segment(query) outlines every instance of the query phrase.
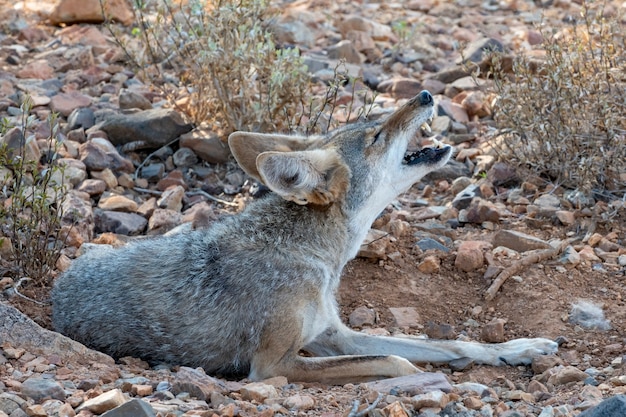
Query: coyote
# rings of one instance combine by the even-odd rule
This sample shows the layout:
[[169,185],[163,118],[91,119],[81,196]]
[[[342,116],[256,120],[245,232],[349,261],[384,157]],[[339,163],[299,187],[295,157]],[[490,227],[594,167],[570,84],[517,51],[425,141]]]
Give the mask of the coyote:
[[374,336],[353,331],[341,322],[335,297],[344,265],[355,257],[373,221],[390,202],[431,171],[444,166],[452,154],[452,147],[439,143],[407,155],[408,141],[435,115],[432,94],[424,90],[383,120],[346,125],[325,135],[306,139],[283,135],[236,132],[228,137],[232,153],[243,170],[274,192],[250,204],[242,213],[221,219],[207,229],[199,229],[163,237],[140,240],[117,249],[105,247],[85,252],[56,282],[53,292],[53,322],[57,331],[115,357],[134,356],[156,363],[202,367],[208,373],[224,375],[248,375],[253,381],[281,375],[292,381],[314,381],[334,384],[400,376],[419,372],[412,362],[445,362],[466,357],[484,365],[528,364],[534,356],[556,352],[557,344],[549,339],[519,339],[497,344]]

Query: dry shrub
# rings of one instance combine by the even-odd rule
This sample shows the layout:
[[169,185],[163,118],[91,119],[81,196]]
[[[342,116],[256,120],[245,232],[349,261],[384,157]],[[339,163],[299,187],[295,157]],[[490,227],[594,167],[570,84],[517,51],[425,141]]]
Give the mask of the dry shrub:
[[278,48],[268,24],[276,16],[265,0],[190,0],[175,4],[168,0],[135,0],[136,25],[131,34],[124,35],[114,30],[114,35],[144,79],[164,91],[172,102],[198,125],[205,121],[224,134],[237,130],[272,130],[287,131],[300,124],[303,112],[310,106],[305,100],[309,93],[309,77],[298,50],[294,48]]
[[543,30],[545,57],[539,60],[522,55],[515,59],[512,79],[496,77],[499,99],[496,104],[495,118],[501,135],[500,150],[504,159],[517,164],[558,184],[603,198],[622,197],[626,190],[626,93],[626,33],[623,29],[623,22],[618,16],[606,17],[602,6],[583,2],[580,22],[564,25],[549,32]]
[[[58,141],[57,142],[58,126],[56,113],[47,117],[51,134],[47,140],[49,153],[41,162],[33,159],[27,150],[28,143],[35,140],[31,126],[35,116],[30,115],[32,101],[27,97],[21,107],[22,114],[21,123],[17,126],[23,135],[16,147],[10,148],[4,143],[0,145],[0,223],[0,247],[4,247],[3,254],[8,256],[1,256],[0,270],[4,268],[6,273],[16,279],[15,291],[25,280],[31,281],[36,285],[45,286],[51,283],[53,271],[65,245],[68,228],[64,229],[62,200],[68,186],[64,183],[64,167],[56,164]],[[0,131],[0,136],[6,134],[11,125],[5,120]]]

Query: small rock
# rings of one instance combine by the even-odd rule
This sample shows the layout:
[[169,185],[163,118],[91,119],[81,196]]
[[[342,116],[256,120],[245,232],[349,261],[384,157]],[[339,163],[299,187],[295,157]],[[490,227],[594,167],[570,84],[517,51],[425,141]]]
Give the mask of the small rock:
[[103,138],[95,138],[79,146],[79,158],[85,165],[89,171],[101,171],[108,168],[115,171],[134,172],[134,168],[132,162],[122,157],[111,143],[107,140]]
[[445,115],[449,117],[456,122],[465,123],[469,122],[469,117],[467,112],[461,105],[446,99],[439,102],[438,105],[438,114],[441,116]]
[[409,417],[406,410],[406,407],[402,405],[399,401],[396,401],[382,409],[383,415],[387,417]]
[[188,133],[181,135],[180,140],[180,146],[191,149],[198,157],[207,162],[214,164],[222,164],[229,161],[231,154],[230,149],[226,143],[220,139],[218,135],[211,130],[203,129],[196,129]]
[[510,165],[500,162],[496,162],[487,173],[487,179],[495,186],[513,187],[519,185],[521,181],[516,169]]
[[491,245],[487,242],[481,241],[463,241],[458,249],[455,261],[455,267],[463,271],[468,272],[473,271],[482,267],[484,263],[484,250],[488,249]]
[[[469,183],[468,185],[456,194],[452,202],[452,206],[458,210],[465,209],[469,207],[474,198],[482,196],[480,190],[480,188],[478,184]],[[465,183],[465,181],[460,184],[457,184],[454,188],[460,187],[461,184]]]
[[493,38],[482,38],[477,40],[476,40],[467,45],[463,54],[458,60],[457,64],[461,64],[464,62],[468,62],[480,63],[488,56],[496,52],[504,52],[504,47],[501,42]]
[[416,327],[420,322],[419,318],[419,314],[415,308],[411,307],[389,307],[389,310],[393,316],[396,327],[407,328]]
[[39,377],[30,377],[22,383],[21,389],[23,394],[37,402],[41,402],[42,400],[50,398],[60,400],[65,400],[65,391],[61,385],[53,379],[46,379]]
[[87,400],[75,410],[79,412],[84,409],[96,414],[101,414],[120,406],[126,402],[126,398],[120,389],[114,389],[98,396]]
[[156,417],[156,412],[149,403],[140,399],[133,399],[113,409],[108,411],[101,415],[101,417]]
[[17,78],[31,78],[35,79],[46,80],[54,77],[54,69],[46,61],[42,60],[38,60],[29,63],[23,66],[17,73]]
[[[104,22],[103,10],[99,0],[61,0],[55,7],[49,17],[51,23],[57,25],[61,24],[84,23],[100,23]],[[132,10],[127,2],[123,0],[107,0],[103,2],[104,6],[104,12],[108,18],[122,23],[127,25],[134,21],[134,16]]]
[[148,222],[143,216],[135,213],[130,213],[97,209],[94,211],[95,217],[95,224],[96,232],[101,233],[109,232],[124,235],[133,236],[141,234],[145,229]]
[[154,210],[154,211],[148,222],[148,231],[152,234],[162,234],[174,228],[182,223],[182,214],[177,211],[166,209],[162,209],[158,208]]
[[147,110],[152,109],[152,103],[144,96],[140,94],[126,89],[121,89],[119,95],[118,100],[120,109],[136,109]]
[[211,395],[214,391],[222,394],[227,391],[226,386],[222,381],[207,375],[201,368],[180,367],[172,384],[172,392],[177,395],[182,392],[187,392],[193,397],[206,401],[210,401]]
[[487,342],[492,343],[499,343],[505,341],[504,332],[504,326],[506,321],[502,319],[496,319],[491,322],[484,325],[482,332],[482,339]]
[[426,323],[424,331],[431,339],[449,340],[453,340],[457,338],[457,333],[454,328],[454,327],[448,324],[437,324],[431,321]]
[[370,229],[364,241],[359,250],[357,256],[362,258],[375,259],[387,259],[387,248],[390,242],[389,240],[388,233],[375,229]]
[[137,203],[129,198],[121,195],[109,194],[110,195],[102,196],[99,201],[98,207],[103,210],[116,211],[131,212],[135,212],[138,207]]
[[284,399],[283,406],[288,409],[293,410],[308,410],[314,408],[316,403],[314,398],[308,395],[294,395]]
[[537,249],[547,249],[551,248],[549,243],[530,235],[515,231],[502,229],[494,237],[493,243],[495,247],[503,246],[518,252],[524,252]]
[[85,95],[76,91],[72,91],[68,93],[59,93],[52,97],[50,107],[53,111],[67,117],[77,108],[86,107],[90,105],[92,100],[91,97]]
[[362,306],[357,308],[350,314],[349,319],[349,323],[351,327],[362,327],[366,325],[373,325],[376,321],[376,312],[372,309]]
[[449,401],[449,396],[445,393],[441,391],[432,391],[425,393],[416,395],[411,398],[411,404],[418,410],[424,408],[442,408],[446,406]]
[[183,205],[182,201],[185,195],[185,190],[181,185],[176,185],[165,190],[161,196],[157,201],[157,206],[160,208],[181,212]]
[[336,44],[329,47],[327,51],[329,59],[344,60],[349,63],[357,64],[361,64],[362,58],[360,54],[355,46],[352,41],[348,40],[342,40]]
[[394,78],[380,82],[377,87],[378,91],[385,93],[396,99],[407,99],[412,98],[424,89],[422,85],[418,80],[411,78]]
[[626,415],[626,395],[616,395],[601,402],[601,403],[594,407],[584,411],[577,416],[579,417],[611,417],[622,416]]
[[417,267],[420,272],[428,274],[433,274],[439,272],[440,268],[441,261],[437,256],[433,255],[429,255],[424,258],[423,261],[419,263]]
[[86,179],[79,184],[76,188],[79,191],[85,192],[91,196],[100,195],[106,191],[107,185],[103,180],[95,179]]
[[547,387],[543,384],[540,382],[536,380],[531,380],[529,383],[526,391],[531,394],[538,393],[548,393],[549,391]]
[[393,393],[393,395],[398,395],[403,394],[412,396],[432,391],[442,391],[448,393],[452,391],[452,387],[443,373],[439,373],[423,372],[401,377],[392,378],[366,383],[366,385],[370,390],[382,393]]
[[534,357],[532,361],[532,369],[535,374],[541,374],[550,369],[562,364],[564,362],[560,358],[554,355],[540,355]]
[[548,379],[548,383],[555,385],[561,385],[566,384],[572,382],[584,381],[589,375],[584,372],[573,366],[565,366],[557,369],[555,373],[551,375]]
[[180,147],[173,155],[173,161],[175,166],[179,168],[189,167],[197,163],[198,159],[197,155],[195,153],[192,149],[184,147]]
[[87,107],[80,107],[73,110],[68,117],[67,131],[72,131],[78,129],[85,130],[91,128],[95,123],[95,116],[93,110]]
[[456,372],[459,371],[459,372],[466,371],[472,368],[474,364],[474,360],[470,358],[464,357],[466,358],[463,358],[452,360],[448,363],[448,365],[452,371]]
[[440,243],[436,240],[431,238],[427,238],[423,239],[420,239],[416,244],[422,251],[435,250],[441,251],[446,253],[450,251],[450,249]]
[[570,211],[558,210],[557,210],[555,214],[557,218],[562,224],[566,226],[570,226],[576,223],[576,218],[574,213]]
[[271,385],[266,384],[259,382],[255,382],[253,383],[247,384],[240,388],[240,392],[243,400],[250,401],[255,401],[261,403],[269,398],[276,398],[279,396],[277,391],[275,387]]
[[560,201],[558,197],[552,194],[544,194],[539,197],[533,201],[533,205],[534,204],[542,208],[552,209],[556,210],[560,208]]
[[[107,133],[109,140],[115,145],[123,145],[132,142],[142,142],[146,147],[159,148],[167,144],[178,137],[188,132],[192,129],[192,125],[186,122],[183,117],[177,112],[171,109],[152,109],[130,114],[120,114],[104,115],[105,119],[99,126],[100,129]],[[181,140],[181,146],[192,147],[187,144],[184,144]],[[202,157],[197,151],[196,153]]]
[[158,190],[163,191],[176,186],[183,188],[183,191],[188,188],[188,186],[185,181],[182,171],[177,169],[168,173],[165,177],[159,180],[156,187]]

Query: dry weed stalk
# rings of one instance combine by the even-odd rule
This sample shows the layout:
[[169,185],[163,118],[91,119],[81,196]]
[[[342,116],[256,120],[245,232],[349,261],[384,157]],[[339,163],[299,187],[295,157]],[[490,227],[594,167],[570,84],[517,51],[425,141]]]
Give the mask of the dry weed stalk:
[[522,54],[515,60],[512,82],[503,77],[496,77],[496,86],[500,97],[496,104],[496,121],[499,128],[501,157],[559,184],[604,198],[621,197],[626,193],[626,81],[626,34],[623,30],[623,22],[619,16],[605,17],[603,6],[582,2],[581,23],[553,29],[551,33],[543,30],[545,57],[541,63]]

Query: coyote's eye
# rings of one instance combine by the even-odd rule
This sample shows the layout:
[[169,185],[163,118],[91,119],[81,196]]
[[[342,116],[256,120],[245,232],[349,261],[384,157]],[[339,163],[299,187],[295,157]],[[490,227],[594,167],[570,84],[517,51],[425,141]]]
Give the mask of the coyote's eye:
[[372,141],[370,145],[372,145],[376,144],[381,137],[381,135],[382,131],[380,129],[374,136]]

